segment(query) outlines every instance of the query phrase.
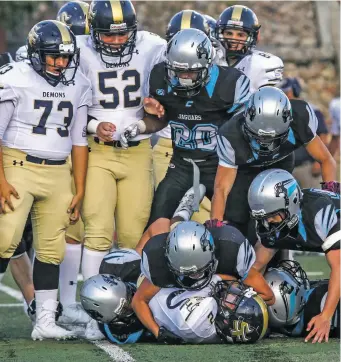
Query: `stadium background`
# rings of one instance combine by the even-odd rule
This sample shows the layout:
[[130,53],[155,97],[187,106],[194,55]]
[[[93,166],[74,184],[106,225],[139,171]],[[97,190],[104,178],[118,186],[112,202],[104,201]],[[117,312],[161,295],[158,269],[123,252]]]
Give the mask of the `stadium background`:
[[[193,9],[217,18],[223,9],[235,3],[246,5],[253,9],[257,15],[262,26],[258,48],[276,54],[283,59],[285,66],[285,76],[294,76],[299,78],[303,86],[302,98],[311,102],[320,108],[329,123],[328,107],[330,100],[339,94],[340,82],[340,1],[278,1],[250,2],[184,1],[134,1],[140,29],[151,31],[163,36],[169,19],[177,12],[184,9]],[[48,341],[33,343],[30,339],[30,322],[19,305],[20,295],[9,273],[0,286],[0,362],[62,361],[67,359],[77,361],[130,361],[134,360],[146,362],[164,360],[168,362],[179,361],[194,361],[198,362],[212,360],[214,355],[214,361],[241,360],[257,362],[267,360],[267,362],[322,361],[336,362],[340,360],[339,341],[335,340],[323,345],[304,344],[302,339],[290,340],[279,338],[268,339],[254,346],[169,346],[137,345],[125,346],[104,352],[97,347],[106,348],[106,344],[101,343],[96,346],[83,341],[65,342]],[[35,23],[45,19],[55,19],[58,9],[66,2],[60,1],[0,1],[0,52],[10,51],[13,57],[16,49],[25,43],[27,33]],[[329,272],[323,257],[304,255],[297,257],[313,279],[329,277]]]

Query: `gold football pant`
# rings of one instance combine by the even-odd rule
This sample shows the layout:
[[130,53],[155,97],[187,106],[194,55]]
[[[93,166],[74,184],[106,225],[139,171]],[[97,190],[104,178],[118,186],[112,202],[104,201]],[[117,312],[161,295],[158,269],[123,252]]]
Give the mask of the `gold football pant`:
[[67,211],[72,199],[70,167],[68,163],[61,165],[53,165],[37,164],[26,161],[26,154],[18,150],[3,147],[3,158],[5,175],[7,180],[18,192],[20,199],[10,196],[14,207],[13,213],[8,207],[5,214],[0,214],[0,258],[10,258],[20,242],[28,215],[31,209],[33,236],[33,246],[35,250],[37,259],[42,262],[59,265],[63,259],[65,251],[65,231],[69,223],[69,215]]
[[[153,172],[155,187],[155,189],[165,176],[167,172],[168,167],[172,167],[169,164],[173,153],[172,140],[160,137],[157,143],[153,148]],[[206,196],[200,205],[199,211],[193,214],[192,220],[203,223],[210,218],[211,202]]]
[[153,194],[152,161],[151,147],[149,139],[142,140],[138,146],[130,147],[126,150],[96,143],[90,138],[89,143],[90,149],[86,188],[82,211],[85,233],[85,247],[91,250],[106,251],[111,248],[114,230],[114,219],[119,247],[134,248],[142,235],[149,217]]

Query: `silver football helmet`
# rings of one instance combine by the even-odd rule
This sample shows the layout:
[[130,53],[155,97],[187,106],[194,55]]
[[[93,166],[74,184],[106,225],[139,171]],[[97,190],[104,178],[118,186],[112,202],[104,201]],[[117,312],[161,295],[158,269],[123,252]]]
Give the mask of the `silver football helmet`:
[[85,311],[94,319],[100,322],[108,324],[125,318],[129,318],[133,313],[131,306],[131,301],[136,289],[131,283],[125,283],[115,276],[107,274],[99,274],[90,278],[85,281],[80,292],[80,297],[81,303]]
[[185,289],[200,289],[208,285],[217,267],[217,261],[214,253],[215,249],[214,242],[212,235],[203,225],[193,221],[182,222],[175,227],[169,234],[166,245],[166,253],[165,253],[169,268],[176,277],[178,284]]
[[280,89],[269,86],[264,86],[251,95],[244,113],[245,121],[243,127],[244,134],[248,139],[253,152],[257,154],[266,156],[275,153],[283,142],[287,139],[292,116],[291,104],[287,96]]
[[274,293],[276,298],[275,304],[268,307],[269,317],[269,327],[280,328],[295,324],[299,321],[301,312],[305,304],[305,297],[306,293],[310,288],[310,284],[306,274],[299,264],[298,262],[290,260],[282,260],[276,268],[271,268],[265,273],[264,277]]
[[[290,231],[293,227],[297,225],[301,211],[300,206],[302,198],[302,192],[295,178],[288,172],[281,169],[269,169],[257,175],[251,184],[248,193],[248,201],[251,212],[251,217],[257,220],[256,226],[258,235],[262,238],[284,238]],[[266,220],[275,215],[281,215],[282,221],[278,223],[270,223]]]
[[214,53],[212,44],[208,36],[198,29],[183,29],[177,33],[168,44],[166,58],[166,79],[169,85],[176,94],[181,95],[181,92],[185,92],[186,96],[190,95],[192,96],[198,93],[203,86],[208,82]]

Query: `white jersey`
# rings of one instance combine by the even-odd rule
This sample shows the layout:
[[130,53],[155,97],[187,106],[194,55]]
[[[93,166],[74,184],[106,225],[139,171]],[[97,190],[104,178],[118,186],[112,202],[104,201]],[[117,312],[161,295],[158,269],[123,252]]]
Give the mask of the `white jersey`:
[[27,47],[28,46],[24,45],[20,47],[19,47],[16,52],[15,56],[15,60],[16,62],[25,61],[28,63],[30,63],[30,59],[29,61],[27,51]]
[[8,125],[2,127],[0,137],[4,146],[20,150],[32,156],[53,160],[65,160],[69,155],[73,146],[87,146],[86,129],[86,118],[80,122],[75,122],[78,109],[83,106],[91,106],[91,84],[80,72],[76,73],[73,85],[66,86],[60,83],[55,88],[51,85],[41,76],[36,73],[31,66],[25,62],[9,63],[0,69],[0,102],[9,101],[13,102],[15,108]]
[[193,291],[176,288],[163,288],[149,301],[149,306],[156,322],[160,327],[164,327],[181,338],[187,343],[212,343],[220,341],[217,335],[214,321],[217,314],[218,308],[216,301],[211,295],[214,285],[222,279],[218,275],[214,275],[210,284],[206,287],[200,290]]
[[329,107],[329,111],[332,123],[331,126],[331,134],[334,136],[339,136],[340,134],[340,111],[341,113],[340,104],[340,97],[336,98],[335,98],[330,102]]
[[[93,87],[93,104],[89,111],[89,115],[100,121],[111,122],[117,127],[113,139],[118,141],[123,130],[133,123],[143,118],[144,113],[143,104],[143,99],[149,95],[149,76],[153,67],[164,60],[166,48],[166,41],[157,35],[144,31],[138,31],[136,38],[136,48],[131,60],[128,65],[120,67],[111,66],[102,61],[100,54],[95,50],[90,36],[77,36],[77,43],[81,51],[80,67],[82,71],[88,78],[91,82]],[[143,133],[132,140],[137,140],[151,137]],[[109,63],[111,59],[107,57]]]
[[[233,67],[243,72],[250,80],[250,89],[251,93],[255,92],[261,87],[267,85],[276,85],[282,80],[284,64],[282,60],[278,57],[269,53],[262,52],[257,50],[253,50],[252,53],[244,57],[238,62]],[[218,65],[223,66],[227,66],[225,57],[225,53],[222,47],[221,47],[216,50],[216,55],[215,60]],[[171,132],[169,126],[158,132],[158,135],[165,138],[171,138]]]

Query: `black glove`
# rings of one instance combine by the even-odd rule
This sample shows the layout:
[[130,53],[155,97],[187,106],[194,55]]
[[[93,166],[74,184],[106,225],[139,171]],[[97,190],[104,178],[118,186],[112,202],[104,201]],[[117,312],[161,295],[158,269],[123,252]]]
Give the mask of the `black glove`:
[[225,226],[228,223],[225,221],[221,221],[217,219],[212,219],[205,221],[204,226],[207,228],[217,228]]
[[157,340],[159,343],[168,344],[180,344],[182,343],[182,339],[170,331],[163,327],[160,327],[158,335]]

